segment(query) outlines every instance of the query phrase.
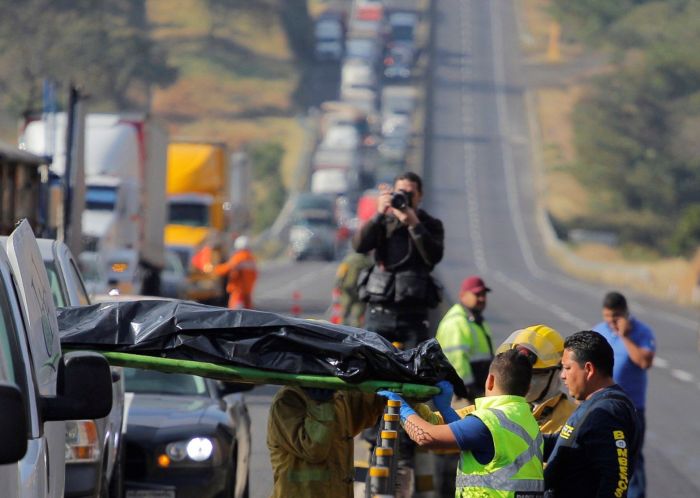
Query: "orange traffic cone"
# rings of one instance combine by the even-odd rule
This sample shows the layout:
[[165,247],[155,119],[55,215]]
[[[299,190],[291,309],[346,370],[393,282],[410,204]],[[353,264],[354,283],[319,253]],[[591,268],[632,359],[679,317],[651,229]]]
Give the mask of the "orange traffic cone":
[[330,310],[330,316],[329,321],[334,324],[343,324],[343,315],[342,306],[340,302],[341,292],[339,288],[334,288],[332,292],[332,300]]
[[301,316],[302,310],[300,302],[301,298],[301,293],[298,291],[294,291],[292,294],[292,305],[290,311],[291,315],[297,317]]

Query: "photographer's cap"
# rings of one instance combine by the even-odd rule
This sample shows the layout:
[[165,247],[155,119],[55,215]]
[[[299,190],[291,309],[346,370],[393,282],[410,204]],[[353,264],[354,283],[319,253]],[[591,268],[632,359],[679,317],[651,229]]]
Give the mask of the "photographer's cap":
[[470,292],[476,294],[485,291],[490,293],[491,290],[484,282],[479,276],[473,275],[464,279],[461,285],[461,292]]

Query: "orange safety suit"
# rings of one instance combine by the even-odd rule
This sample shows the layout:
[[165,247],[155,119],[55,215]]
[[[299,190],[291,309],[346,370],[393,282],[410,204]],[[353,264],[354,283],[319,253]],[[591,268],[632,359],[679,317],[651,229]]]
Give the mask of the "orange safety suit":
[[226,290],[229,294],[229,298],[228,307],[232,309],[252,308],[252,296],[257,276],[256,258],[249,249],[242,249],[233,253],[227,262],[215,266],[214,273],[221,276],[228,275]]

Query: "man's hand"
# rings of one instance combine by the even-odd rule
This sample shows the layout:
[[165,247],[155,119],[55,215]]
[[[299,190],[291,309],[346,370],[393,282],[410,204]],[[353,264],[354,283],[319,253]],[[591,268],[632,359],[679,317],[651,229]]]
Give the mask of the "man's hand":
[[453,386],[449,381],[443,380],[437,383],[436,387],[440,388],[440,393],[436,395],[432,398],[433,402],[438,410],[442,411],[442,409],[447,407],[451,407],[451,403],[453,394]]
[[393,214],[401,223],[410,227],[414,227],[420,222],[418,218],[414,209],[410,207],[405,207],[407,208],[403,210],[399,210],[394,208],[390,208]]
[[628,315],[621,317],[616,320],[617,333],[623,337],[628,337],[630,333],[632,328],[630,320]]
[[377,212],[380,214],[386,214],[390,208],[392,189],[388,184],[381,184],[377,187],[380,193],[378,198],[377,207]]
[[413,415],[417,415],[416,413],[401,396],[393,392],[385,390],[377,391],[377,395],[382,396],[390,400],[397,401],[401,402],[400,411],[400,418],[403,423],[409,416]]
[[445,423],[450,423],[461,419],[456,412],[451,406],[451,402],[453,394],[453,385],[448,381],[442,380],[435,386],[440,388],[441,392],[432,398],[433,402],[445,421]]

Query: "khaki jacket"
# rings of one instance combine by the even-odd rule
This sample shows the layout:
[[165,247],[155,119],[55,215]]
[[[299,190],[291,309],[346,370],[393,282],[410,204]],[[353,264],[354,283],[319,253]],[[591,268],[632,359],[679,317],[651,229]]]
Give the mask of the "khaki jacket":
[[281,389],[273,399],[268,424],[267,444],[270,452],[274,483],[272,498],[292,497],[299,498],[315,498],[324,497],[353,498],[354,467],[353,462],[353,438],[365,428],[373,426],[384,411],[385,400],[379,396],[352,392],[337,392],[331,402],[318,403],[309,398],[301,388],[288,386]]

